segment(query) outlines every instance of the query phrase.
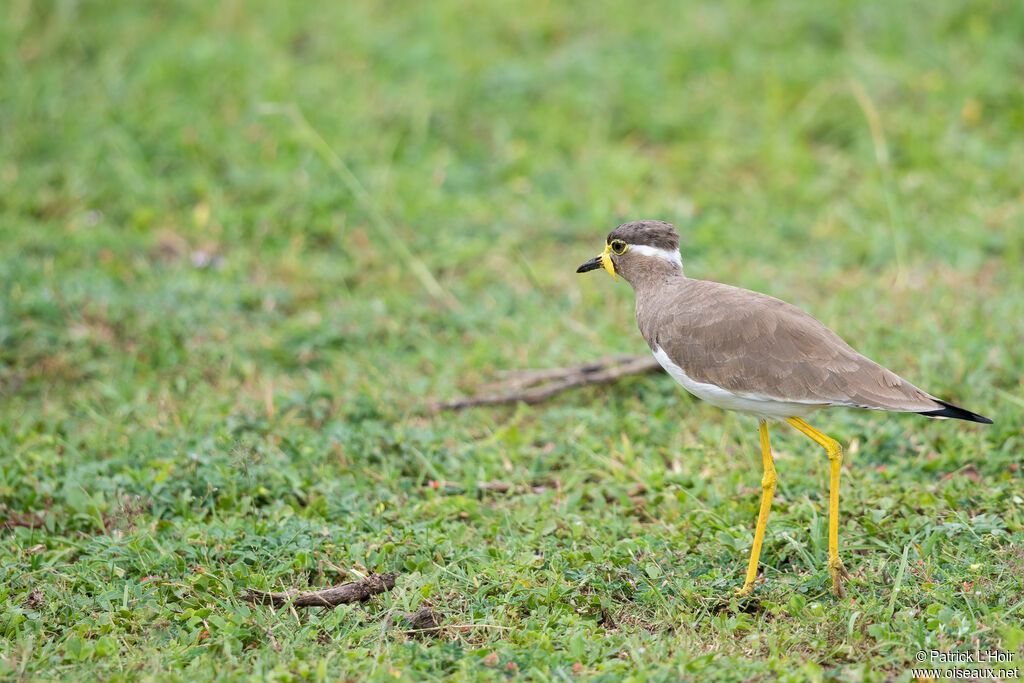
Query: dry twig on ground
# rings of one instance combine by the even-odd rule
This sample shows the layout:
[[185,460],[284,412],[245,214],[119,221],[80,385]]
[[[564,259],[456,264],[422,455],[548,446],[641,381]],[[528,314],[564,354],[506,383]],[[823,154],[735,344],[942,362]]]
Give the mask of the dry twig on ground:
[[394,588],[398,573],[387,573],[383,574],[372,574],[363,579],[316,591],[302,591],[268,592],[251,589],[240,598],[256,604],[267,604],[277,607],[288,605],[296,607],[332,607],[342,604],[365,601],[373,595],[385,592]]
[[614,381],[626,376],[660,370],[660,364],[651,356],[613,356],[573,366],[538,370],[526,370],[510,372],[509,379],[481,387],[482,394],[433,404],[431,409],[435,412],[447,410],[462,410],[471,407],[519,402],[536,404],[570,388]]

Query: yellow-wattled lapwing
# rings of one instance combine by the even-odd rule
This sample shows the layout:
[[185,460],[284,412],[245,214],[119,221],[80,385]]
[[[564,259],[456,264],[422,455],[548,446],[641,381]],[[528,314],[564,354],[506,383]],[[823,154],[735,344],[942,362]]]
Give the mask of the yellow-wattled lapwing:
[[747,573],[740,595],[752,592],[776,478],[769,442],[768,420],[784,420],[825,449],[830,460],[829,531],[828,567],[835,595],[843,596],[842,582],[848,575],[838,554],[838,494],[842,453],[839,443],[809,425],[804,418],[818,409],[836,406],[921,414],[933,418],[953,418],[989,424],[992,420],[934,397],[862,355],[814,317],[792,305],[768,295],[720,283],[688,278],[683,273],[677,232],[672,225],[657,220],[625,223],[608,234],[605,250],[576,269],[580,273],[603,268],[614,277],[620,274],[635,290],[637,326],[661,365],[673,379],[695,396],[721,408],[747,414],[758,419],[763,468],[761,504]]

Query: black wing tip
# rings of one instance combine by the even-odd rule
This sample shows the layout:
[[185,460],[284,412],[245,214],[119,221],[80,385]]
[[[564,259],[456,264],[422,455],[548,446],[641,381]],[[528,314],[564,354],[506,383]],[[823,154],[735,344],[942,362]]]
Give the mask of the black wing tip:
[[985,424],[993,424],[992,420],[986,417],[961,408],[953,404],[940,400],[936,399],[937,403],[942,404],[943,408],[938,410],[922,412],[918,413],[928,417],[939,418],[937,417],[958,419]]

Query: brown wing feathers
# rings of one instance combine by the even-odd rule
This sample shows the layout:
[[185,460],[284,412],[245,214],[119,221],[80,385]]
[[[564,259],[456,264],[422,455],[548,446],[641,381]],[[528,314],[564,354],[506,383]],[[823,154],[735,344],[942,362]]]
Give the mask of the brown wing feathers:
[[988,419],[943,402],[863,356],[816,319],[792,305],[766,295],[714,282],[680,278],[638,300],[637,321],[651,348],[660,347],[692,378],[736,393],[796,402],[851,406],[981,421]]

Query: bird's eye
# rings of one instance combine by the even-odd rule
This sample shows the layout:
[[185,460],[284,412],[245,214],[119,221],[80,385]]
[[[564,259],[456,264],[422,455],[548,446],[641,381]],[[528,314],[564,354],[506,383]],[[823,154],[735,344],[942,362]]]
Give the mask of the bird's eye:
[[612,250],[614,254],[620,255],[624,253],[627,249],[627,245],[624,241],[618,240],[613,240],[610,245]]

